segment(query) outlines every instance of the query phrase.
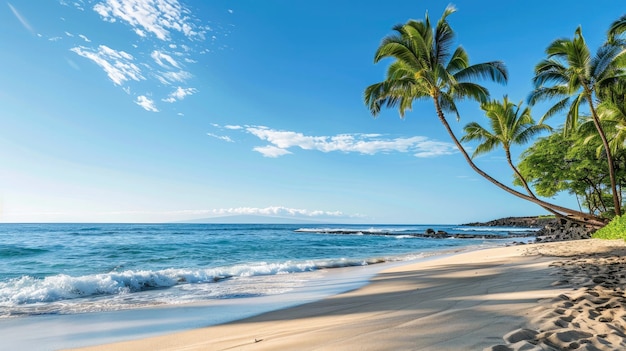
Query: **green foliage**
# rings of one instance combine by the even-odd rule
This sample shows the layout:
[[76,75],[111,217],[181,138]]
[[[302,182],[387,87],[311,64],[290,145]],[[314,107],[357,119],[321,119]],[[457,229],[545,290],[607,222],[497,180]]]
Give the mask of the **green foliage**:
[[[587,140],[579,134],[565,135],[559,131],[546,137],[538,139],[532,146],[523,153],[519,168],[521,174],[534,188],[537,194],[541,196],[550,197],[564,191],[576,196],[584,207],[592,213],[611,217],[613,213],[607,162],[604,154],[598,152],[599,139]],[[623,149],[614,155],[617,167],[616,174],[621,188],[625,184],[626,176],[623,165],[626,155]],[[514,181],[519,185],[519,180]]]
[[602,239],[606,239],[610,240],[615,239],[622,239],[626,240],[626,215],[622,216],[617,216],[613,218],[610,223],[605,226],[597,231],[592,235],[593,238]]
[[517,105],[509,101],[506,95],[502,101],[496,100],[492,100],[481,104],[481,108],[484,112],[489,121],[490,129],[486,129],[476,122],[471,122],[464,127],[465,134],[460,141],[480,141],[474,152],[473,157],[494,150],[497,146],[501,146],[508,154],[512,145],[516,144],[520,145],[528,142],[535,136],[543,131],[551,130],[550,126],[542,124],[537,125],[532,118],[530,110],[528,107],[521,109],[521,102]]
[[498,61],[475,64],[471,65],[466,51],[460,45],[454,49],[455,34],[446,18],[457,10],[452,6],[448,6],[434,28],[427,13],[423,20],[410,20],[393,28],[395,33],[384,38],[376,52],[374,59],[375,64],[389,58],[394,60],[388,67],[385,81],[369,85],[364,92],[364,101],[374,116],[378,115],[383,107],[398,108],[401,117],[412,108],[414,101],[429,98],[433,98],[441,110],[459,115],[456,104],[457,100],[468,99],[483,102],[487,101],[489,94],[486,88],[476,83],[480,78],[506,84],[507,72],[503,63]]
[[596,110],[598,103],[593,101],[601,100],[603,91],[616,85],[617,81],[624,79],[624,41],[614,40],[615,35],[620,35],[623,31],[622,23],[618,20],[610,29],[608,41],[597,50],[595,56],[591,51],[582,34],[582,28],[578,27],[572,39],[558,39],[551,43],[546,50],[547,58],[536,65],[533,81],[535,88],[528,98],[531,105],[544,100],[559,100],[548,111],[541,120],[561,112],[565,112],[565,124],[563,128],[564,132],[568,134],[578,132],[578,123],[581,119],[581,107],[587,107],[598,135],[602,142],[600,147],[604,149],[610,183],[611,195],[613,202],[612,208],[615,214],[621,215],[621,198],[616,179],[616,169],[608,138]]

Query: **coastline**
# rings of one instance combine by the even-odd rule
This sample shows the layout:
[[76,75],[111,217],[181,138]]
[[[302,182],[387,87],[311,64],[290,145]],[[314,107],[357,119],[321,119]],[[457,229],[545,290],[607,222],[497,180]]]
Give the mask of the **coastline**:
[[[109,311],[63,314],[44,313],[37,315],[0,319],[0,328],[4,346],[10,349],[23,349],[45,351],[87,347],[140,339],[169,334],[232,322],[272,311],[284,309],[316,301],[359,288],[369,283],[370,279],[382,271],[390,268],[486,248],[494,246],[476,245],[426,252],[408,261],[382,261],[375,264],[343,267],[286,275],[308,283],[285,293],[229,299],[215,299],[177,304],[151,306]],[[273,285],[265,276],[247,278],[257,281],[248,284]],[[158,296],[160,290],[151,291]]]
[[[381,272],[363,287],[318,301],[267,313],[225,324],[126,342],[84,348],[80,350],[223,350],[227,349],[250,350],[321,350],[344,349],[380,350],[399,349],[440,350],[482,349],[517,350],[540,341],[538,335],[543,332],[547,344],[557,347],[569,345],[579,339],[589,340],[591,333],[565,334],[545,332],[546,324],[556,324],[550,319],[563,317],[563,296],[574,293],[572,282],[564,282],[563,265],[557,267],[565,258],[582,256],[589,257],[592,253],[610,255],[610,250],[623,249],[626,245],[623,241],[584,240],[567,242],[531,244],[479,250],[441,257],[388,269]],[[619,335],[610,340],[617,345],[623,345],[623,339]],[[562,312],[559,317],[554,317],[554,311]],[[597,342],[606,342],[606,338]]]

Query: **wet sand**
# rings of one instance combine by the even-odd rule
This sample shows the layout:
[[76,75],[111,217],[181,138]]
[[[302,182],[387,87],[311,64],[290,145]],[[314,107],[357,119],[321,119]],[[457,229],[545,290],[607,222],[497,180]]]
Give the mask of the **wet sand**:
[[86,348],[82,350],[495,350],[605,350],[626,349],[624,326],[626,322],[623,288],[626,281],[626,261],[619,256],[626,253],[626,244],[622,241],[582,240],[578,241],[523,245],[474,251],[420,262],[383,271],[364,287],[319,301],[260,315],[231,323],[144,339]]

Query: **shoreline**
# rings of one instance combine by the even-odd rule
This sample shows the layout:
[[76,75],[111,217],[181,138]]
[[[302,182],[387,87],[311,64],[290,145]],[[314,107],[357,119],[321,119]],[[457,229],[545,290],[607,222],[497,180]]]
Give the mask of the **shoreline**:
[[[0,319],[0,328],[4,346],[13,349],[27,348],[31,350],[48,351],[108,344],[159,336],[227,323],[270,312],[289,308],[317,301],[356,289],[369,283],[372,278],[382,271],[391,268],[446,257],[460,253],[486,249],[494,246],[481,244],[426,252],[407,261],[401,260],[389,260],[361,266],[349,266],[287,275],[297,280],[304,279],[307,283],[289,292],[262,296],[226,299],[213,299],[175,304],[157,305],[118,310],[64,314],[43,313],[39,315],[33,315]],[[258,279],[257,284],[268,284],[266,275],[250,279]],[[158,295],[159,289],[152,292]]]
[[[229,323],[126,342],[82,348],[81,350],[221,350],[234,348],[241,350],[321,350],[344,349],[380,350],[399,349],[440,350],[480,349],[517,350],[520,343],[531,344],[540,332],[524,332],[539,324],[534,317],[552,309],[562,310],[562,306],[553,309],[554,300],[572,293],[572,286],[564,284],[555,274],[559,271],[555,263],[576,255],[588,256],[592,252],[600,253],[626,246],[624,242],[586,240],[580,241],[532,244],[478,250],[440,257],[387,269],[381,272],[361,288],[306,304],[270,312]],[[577,335],[560,333],[570,345]],[[589,339],[588,334],[577,334],[579,338]],[[544,331],[546,341],[554,335]],[[614,338],[618,345],[623,341]]]

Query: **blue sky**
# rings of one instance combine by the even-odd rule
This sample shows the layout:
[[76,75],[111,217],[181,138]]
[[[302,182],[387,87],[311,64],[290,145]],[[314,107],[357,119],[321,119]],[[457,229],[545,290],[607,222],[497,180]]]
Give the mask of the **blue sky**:
[[[459,223],[507,216],[543,214],[543,209],[504,193],[472,172],[455,149],[435,115],[431,101],[417,102],[403,120],[395,110],[386,110],[374,119],[361,99],[364,88],[383,79],[387,61],[373,65],[373,53],[394,24],[423,18],[426,11],[437,20],[448,3],[439,1],[359,1],[225,0],[203,1],[149,0],[12,0],[0,6],[0,126],[0,222],[162,222],[238,214],[292,216],[327,222],[377,223]],[[448,19],[474,63],[502,59],[511,73],[508,86],[488,85],[495,99],[507,94],[513,101],[524,100],[531,88],[532,71],[552,39],[571,37],[579,24],[591,48],[599,46],[610,23],[625,13],[626,6],[617,0],[597,0],[592,7],[584,1],[461,1],[453,2],[459,11]],[[512,175],[501,152],[477,158],[480,167],[510,185]],[[462,103],[460,123],[450,116],[450,121],[458,135],[466,123],[485,120],[475,103]],[[575,208],[575,199],[563,194],[552,201]],[[537,120],[543,107],[533,109]]]

